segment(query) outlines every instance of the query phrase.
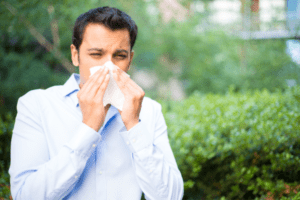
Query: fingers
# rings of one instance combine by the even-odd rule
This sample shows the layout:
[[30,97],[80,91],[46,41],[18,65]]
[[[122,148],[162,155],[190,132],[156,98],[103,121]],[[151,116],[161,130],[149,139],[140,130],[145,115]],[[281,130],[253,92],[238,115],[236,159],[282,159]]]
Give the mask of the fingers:
[[139,86],[131,79],[121,70],[120,69],[121,73],[120,71],[121,78],[121,80],[122,78],[125,83],[125,86],[130,86],[128,85],[132,86],[132,87],[140,92],[143,92],[143,89]]
[[114,71],[113,69],[113,76],[118,86],[121,90],[124,89],[125,89],[125,84],[126,86],[127,79],[129,79],[129,77],[125,78],[127,77],[122,76],[123,71],[119,69],[115,69]]
[[95,96],[98,90],[102,85],[103,81],[104,81],[106,76],[108,73],[108,69],[106,68],[101,68],[87,80],[87,82],[83,85],[82,90],[78,91],[80,92],[80,95],[85,95],[93,97]]
[[118,70],[114,70],[113,76],[117,83],[120,89],[125,91],[128,90],[130,90],[127,92],[134,92],[134,93],[138,92],[143,94],[144,93],[143,89],[139,86],[131,79],[120,69],[116,69]]
[[91,89],[92,85],[91,83],[94,82],[95,78],[102,74],[103,70],[102,68],[100,69],[91,76],[89,78],[86,82],[87,83],[83,84],[82,90],[83,88],[84,90],[81,91],[89,90],[88,91]]
[[105,76],[103,81],[101,85],[96,94],[95,99],[98,101],[102,102],[104,94],[106,90],[107,86],[109,82],[110,77],[109,74],[105,74],[107,75]]

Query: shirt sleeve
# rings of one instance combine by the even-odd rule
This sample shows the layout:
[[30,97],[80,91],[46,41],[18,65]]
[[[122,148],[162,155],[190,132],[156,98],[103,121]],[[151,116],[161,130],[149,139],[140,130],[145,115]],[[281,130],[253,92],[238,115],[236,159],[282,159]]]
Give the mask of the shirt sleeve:
[[13,131],[11,146],[11,165],[9,170],[11,186],[11,193],[14,200],[39,200],[43,199],[48,200],[61,199],[69,193],[74,187],[85,167],[87,161],[102,138],[97,132],[83,123],[79,125],[78,131],[74,133],[74,137],[68,143],[63,146],[58,154],[50,159],[46,137],[43,131],[41,119],[39,115],[38,108],[34,98],[27,94],[19,99],[17,106],[17,114]]
[[[133,154],[133,161],[135,168],[138,181],[141,188],[145,195],[146,199],[157,200],[161,200],[165,199],[172,200],[178,200],[183,198],[183,180],[180,172],[177,166],[169,141],[167,133],[167,127],[161,110],[161,106],[158,104],[160,107],[155,117],[155,126],[154,133],[147,129],[146,122],[142,120],[135,126],[128,131],[124,128],[120,130],[120,134]],[[154,134],[154,141],[152,138]]]

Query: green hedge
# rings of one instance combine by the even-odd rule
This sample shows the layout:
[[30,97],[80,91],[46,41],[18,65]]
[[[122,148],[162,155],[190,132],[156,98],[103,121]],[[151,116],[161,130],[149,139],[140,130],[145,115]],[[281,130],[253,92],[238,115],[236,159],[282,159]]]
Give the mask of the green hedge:
[[9,167],[10,161],[10,145],[12,130],[14,125],[14,121],[13,117],[11,113],[9,113],[4,116],[0,116],[0,199],[4,198],[8,199],[10,194],[9,185],[9,176],[7,171]]
[[[185,199],[217,199],[224,197],[231,199],[264,199],[270,191],[277,200],[282,194],[286,185],[291,186],[300,185],[300,114],[299,110],[300,88],[295,88],[280,92],[270,93],[265,90],[242,94],[234,94],[232,89],[225,95],[203,95],[199,93],[195,93],[185,101],[180,103],[171,102],[163,105],[171,145],[185,182]],[[296,193],[291,192],[288,196],[292,197]]]
[[[194,93],[190,98],[182,102],[162,102],[163,111],[168,127],[170,142],[178,164],[185,182],[185,199],[265,199],[269,192],[277,200],[281,195],[283,199],[295,198],[295,193],[284,194],[287,186],[294,187],[300,185],[300,167],[300,141],[299,137],[300,127],[300,88],[294,88],[281,92],[269,93],[268,91],[245,93],[245,94],[229,92],[225,95],[218,95]],[[9,155],[11,132],[14,124],[12,114],[0,117],[0,197],[9,198],[9,188],[4,186],[9,184],[9,178],[7,172],[9,165]]]

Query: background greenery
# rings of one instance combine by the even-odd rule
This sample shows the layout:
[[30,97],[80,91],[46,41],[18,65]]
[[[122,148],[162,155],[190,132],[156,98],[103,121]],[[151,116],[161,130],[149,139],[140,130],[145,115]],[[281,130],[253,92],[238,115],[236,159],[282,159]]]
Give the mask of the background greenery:
[[[164,106],[164,112],[169,131],[170,142],[178,164],[185,181],[185,199],[212,199],[223,196],[229,199],[265,199],[269,191],[277,198],[282,194],[286,186],[299,186],[299,164],[300,142],[299,138],[300,128],[300,115],[299,111],[300,93],[299,87],[293,89],[289,89],[283,93],[279,91],[270,94],[267,90],[234,94],[231,89],[226,95],[204,95],[196,92],[186,100],[180,103],[171,102]],[[296,194],[292,192],[286,196],[292,197]]]
[[[225,197],[229,199],[243,199],[264,198],[270,191],[279,197],[286,186],[300,185],[296,177],[300,175],[297,166],[299,159],[299,140],[296,136],[299,132],[299,88],[290,89],[286,88],[286,79],[294,79],[299,84],[300,73],[299,68],[286,53],[286,40],[244,40],[231,36],[223,29],[216,27],[212,30],[200,29],[206,17],[196,13],[190,15],[183,22],[171,21],[165,24],[158,10],[149,14],[148,9],[157,7],[158,1],[152,0],[136,0],[128,2],[124,0],[98,1],[76,1],[64,0],[60,1],[10,0],[1,2],[0,11],[0,129],[0,198],[9,196],[9,180],[8,173],[11,132],[16,114],[16,105],[18,98],[33,89],[44,88],[64,83],[70,77],[65,60],[70,61],[70,47],[73,24],[80,14],[92,8],[107,5],[119,8],[129,14],[136,22],[139,28],[139,34],[134,48],[135,56],[132,69],[154,71],[159,80],[155,88],[145,90],[146,94],[162,103],[168,127],[171,145],[185,182],[185,199],[199,199],[203,197],[209,199]],[[170,102],[160,96],[157,90],[158,85],[165,84],[168,79],[174,77],[181,81],[189,98],[181,102]],[[192,1],[187,0],[180,3],[187,7]]]

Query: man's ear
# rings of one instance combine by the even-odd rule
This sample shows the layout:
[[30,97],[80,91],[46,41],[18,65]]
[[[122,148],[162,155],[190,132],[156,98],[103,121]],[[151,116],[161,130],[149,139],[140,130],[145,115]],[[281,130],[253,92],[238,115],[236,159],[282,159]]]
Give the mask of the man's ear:
[[134,54],[134,50],[133,49],[130,53],[130,60],[128,68],[127,72],[129,70],[131,65]]
[[74,66],[79,66],[79,53],[75,46],[76,45],[71,44],[70,48],[71,50],[71,56],[72,62]]

